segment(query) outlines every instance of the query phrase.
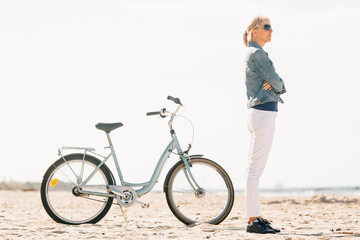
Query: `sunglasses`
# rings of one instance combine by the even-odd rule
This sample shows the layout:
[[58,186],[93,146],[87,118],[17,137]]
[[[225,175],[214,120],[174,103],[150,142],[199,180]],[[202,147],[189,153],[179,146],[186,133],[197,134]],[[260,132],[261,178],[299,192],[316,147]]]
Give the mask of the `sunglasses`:
[[268,31],[271,30],[272,30],[272,29],[271,25],[267,24],[264,25],[264,30]]

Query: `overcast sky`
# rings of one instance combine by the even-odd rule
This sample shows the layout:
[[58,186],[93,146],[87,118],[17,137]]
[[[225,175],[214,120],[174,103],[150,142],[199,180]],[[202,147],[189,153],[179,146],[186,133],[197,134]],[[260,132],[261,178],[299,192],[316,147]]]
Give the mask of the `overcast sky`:
[[[125,126],[111,133],[126,180],[137,182],[147,181],[170,137],[166,120],[145,116],[146,111],[155,111],[163,107],[174,110],[175,105],[165,99],[169,95],[178,96],[186,107],[184,115],[192,121],[195,131],[192,153],[201,153],[223,166],[232,179],[236,188],[244,188],[249,136],[246,126],[246,95],[244,81],[244,57],[246,49],[242,42],[242,35],[250,18],[260,14],[269,16],[274,30],[272,41],[265,46],[280,76],[284,79],[288,92],[282,96],[285,104],[280,105],[273,148],[260,187],[359,186],[360,152],[360,121],[359,78],[360,1],[341,0],[337,1],[237,1],[159,1],[15,1],[0,1],[0,103],[1,109],[0,132],[0,180],[40,181],[48,166],[58,158],[57,149],[62,146],[75,146],[94,147],[105,155],[106,135],[94,127],[97,122],[122,122]],[[185,148],[191,139],[191,125],[181,117],[174,125]],[[165,172],[178,160],[174,155],[166,166]],[[160,179],[158,189],[164,183]]]

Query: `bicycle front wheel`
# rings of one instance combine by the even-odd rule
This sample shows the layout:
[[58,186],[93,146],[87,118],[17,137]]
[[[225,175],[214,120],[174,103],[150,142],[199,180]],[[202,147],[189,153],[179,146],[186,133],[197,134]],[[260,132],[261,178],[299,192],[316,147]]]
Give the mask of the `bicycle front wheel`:
[[[75,225],[87,223],[96,223],[104,217],[112,205],[113,198],[80,193],[77,186],[91,174],[101,162],[93,156],[86,155],[84,160],[84,154],[71,154],[59,159],[49,167],[44,176],[41,186],[41,197],[44,208],[51,218],[57,222],[62,223]],[[90,191],[98,193],[107,193],[106,186],[114,184],[113,176],[109,169],[104,165],[102,165],[88,183],[80,189],[84,191]]]
[[195,180],[199,186],[196,186],[189,181],[190,177],[183,161],[180,161],[172,167],[166,178],[164,186],[167,202],[173,214],[182,222],[186,224],[190,224],[199,222],[203,222],[213,224],[220,224],[228,215],[232,208],[234,200],[234,189],[230,178],[223,168],[211,160],[203,158],[197,158],[189,160],[190,170]]

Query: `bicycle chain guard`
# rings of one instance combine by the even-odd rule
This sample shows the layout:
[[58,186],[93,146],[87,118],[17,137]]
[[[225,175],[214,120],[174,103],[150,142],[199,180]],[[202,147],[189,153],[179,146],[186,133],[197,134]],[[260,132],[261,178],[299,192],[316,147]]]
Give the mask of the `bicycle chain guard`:
[[109,186],[109,190],[115,194],[116,195],[116,199],[119,205],[123,206],[124,207],[130,207],[135,203],[137,198],[137,194],[135,190],[133,188],[129,187],[118,186],[112,185],[113,186]]

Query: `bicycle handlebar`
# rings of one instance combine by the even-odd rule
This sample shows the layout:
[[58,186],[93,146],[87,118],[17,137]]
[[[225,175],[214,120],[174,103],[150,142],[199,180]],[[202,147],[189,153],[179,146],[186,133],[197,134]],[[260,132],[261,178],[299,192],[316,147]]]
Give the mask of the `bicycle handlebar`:
[[177,104],[182,105],[182,104],[179,98],[175,98],[171,96],[168,96],[167,99],[172,101]]
[[147,116],[158,115],[162,112],[158,111],[156,112],[150,112],[146,113]]
[[161,109],[161,111],[149,112],[145,114],[148,116],[158,115],[162,118],[164,118],[168,116],[171,116],[171,118],[168,123],[169,126],[172,131],[172,125],[174,118],[181,107],[182,106],[183,106],[179,98],[175,98],[171,96],[168,96],[167,99],[170,100],[179,105],[175,111],[175,112],[172,113],[166,110],[165,108]]
[[160,117],[165,118],[166,116],[167,111],[164,107],[162,110],[161,108],[161,111],[150,112],[146,113],[147,116],[160,115]]
[[179,98],[175,98],[171,96],[168,96],[167,99],[170,100],[179,105],[176,110],[176,111],[172,113],[167,111],[165,108],[161,109],[161,111],[150,112],[146,113],[147,116],[160,115],[161,118],[164,118],[171,115],[171,119],[169,121],[169,125],[172,130],[172,123],[176,114],[183,105],[182,104]]

